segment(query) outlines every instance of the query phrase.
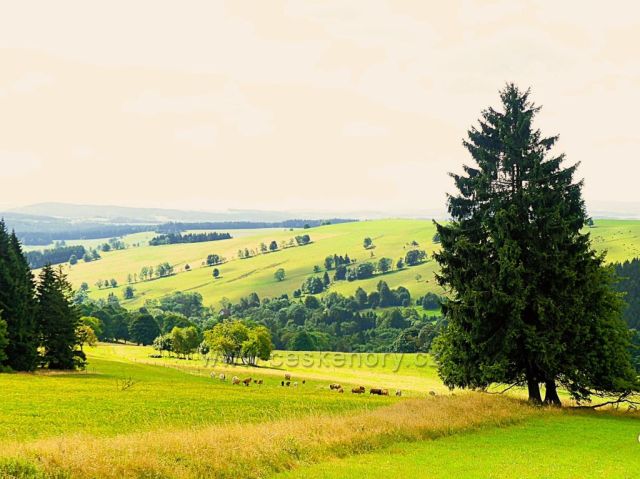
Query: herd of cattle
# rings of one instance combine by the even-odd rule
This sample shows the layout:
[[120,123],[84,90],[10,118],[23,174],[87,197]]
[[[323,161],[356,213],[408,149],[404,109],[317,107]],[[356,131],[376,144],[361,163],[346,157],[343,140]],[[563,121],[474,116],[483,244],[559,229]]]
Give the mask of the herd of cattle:
[[[247,387],[252,383],[259,385],[263,385],[263,380],[249,377],[241,380],[238,376],[234,376],[230,379],[233,385],[238,385],[242,384]],[[298,381],[292,381],[291,373],[284,373],[284,379],[280,384],[284,387],[298,387]],[[368,393],[373,395],[388,396],[390,390],[381,388],[370,388]],[[344,393],[344,389],[341,384],[333,383],[329,385],[330,390],[340,393]],[[214,371],[210,375],[212,379],[218,379],[225,382],[227,378],[225,373],[216,374]],[[363,386],[359,386],[351,389],[352,394],[364,394],[367,389]],[[395,396],[400,397],[402,396],[402,390],[397,389],[395,392]],[[430,391],[429,394],[434,396],[436,395],[435,391]],[[301,384],[304,385],[307,381],[302,379]]]

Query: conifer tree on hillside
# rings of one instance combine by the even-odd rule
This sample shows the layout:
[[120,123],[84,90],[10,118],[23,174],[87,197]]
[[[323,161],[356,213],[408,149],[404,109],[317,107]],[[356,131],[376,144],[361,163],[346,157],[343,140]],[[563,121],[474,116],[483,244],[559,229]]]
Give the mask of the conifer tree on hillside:
[[459,193],[448,198],[448,209],[453,221],[447,224],[436,224],[442,250],[434,255],[441,267],[437,280],[450,291],[451,299],[442,307],[449,325],[434,346],[442,380],[450,387],[484,388],[493,383],[526,385],[531,402],[542,403],[540,384],[546,387],[545,403],[560,404],[557,387],[562,385],[575,400],[588,400],[592,395],[619,394],[622,399],[639,388],[628,352],[629,334],[621,318],[621,302],[611,288],[611,272],[603,266],[604,258],[593,251],[588,234],[581,231],[588,221],[581,193],[582,183],[574,180],[577,165],[563,167],[564,156],[550,154],[558,137],[544,137],[531,123],[540,109],[529,100],[529,94],[510,84],[501,92],[502,110],[490,108],[483,111],[478,127],[472,127],[464,144],[477,164],[464,167],[464,175],[452,174]]
[[38,329],[43,349],[42,364],[50,369],[73,369],[78,366],[84,365],[85,355],[76,348],[79,344],[76,332],[79,322],[79,313],[72,301],[72,289],[63,272],[59,269],[53,269],[52,265],[47,265],[41,271],[37,288],[38,310]]
[[0,366],[9,367],[14,370],[28,371],[35,369],[37,362],[37,339],[35,328],[35,310],[34,287],[32,275],[15,233],[8,235],[4,221],[0,220],[0,309],[4,321],[6,321],[8,343],[5,349],[6,359],[0,359]]
[[2,364],[8,357],[5,351],[8,344],[7,329],[7,323],[2,319],[1,314],[0,310],[0,373],[6,368]]

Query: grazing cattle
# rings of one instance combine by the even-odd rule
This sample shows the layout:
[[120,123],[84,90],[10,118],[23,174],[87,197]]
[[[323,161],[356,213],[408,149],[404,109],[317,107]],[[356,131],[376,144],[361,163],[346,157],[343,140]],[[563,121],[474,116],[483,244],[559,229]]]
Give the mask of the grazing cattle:
[[381,391],[381,395],[388,396],[389,394],[388,390],[386,389],[382,389]]
[[297,387],[298,385],[297,381],[294,381],[293,383],[293,387]]
[[341,385],[336,383],[332,383],[331,385],[330,383],[330,389],[333,390],[337,390],[341,388],[342,387]]
[[259,379],[258,381],[257,379],[257,384],[260,385],[264,384],[263,383],[263,379]]
[[219,376],[219,380],[224,381],[226,380],[226,375],[223,373],[222,372]]
[[247,378],[243,380],[242,381],[245,386],[249,386],[252,380],[252,378]]
[[291,379],[291,374],[289,373],[285,373],[285,375],[284,376],[286,381],[290,381]]
[[383,390],[379,388],[371,388],[370,390],[370,394],[378,395],[382,395],[382,392]]
[[363,394],[365,391],[365,387],[363,386],[358,386],[360,387],[352,388],[352,393],[357,394]]
[[400,390],[396,390],[395,394],[397,397],[401,397],[402,395],[402,391]]
[[288,388],[290,385],[290,381],[286,381],[286,383],[285,383]]
[[430,390],[429,393],[430,396],[436,396],[437,393],[433,390]]
[[341,387],[340,387],[337,392],[340,393],[344,393],[344,389]]
[[238,385],[240,384],[240,380],[237,376],[233,376],[232,380],[232,384],[234,385]]

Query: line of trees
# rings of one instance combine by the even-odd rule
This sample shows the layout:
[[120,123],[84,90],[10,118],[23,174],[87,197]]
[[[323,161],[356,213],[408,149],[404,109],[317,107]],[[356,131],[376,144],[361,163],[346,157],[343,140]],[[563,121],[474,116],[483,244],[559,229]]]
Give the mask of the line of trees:
[[73,303],[71,287],[61,269],[55,269],[50,265],[45,265],[40,272],[36,285],[19,241],[15,233],[8,234],[4,221],[0,221],[0,369],[23,371],[31,371],[38,367],[44,367],[52,369],[72,369],[85,366],[85,356],[82,350],[78,330],[80,323],[80,314]]
[[109,279],[102,280],[100,279],[96,281],[95,285],[100,289],[105,288],[116,288],[118,285],[118,281],[113,278]]
[[[174,274],[174,268],[171,264],[167,262],[163,262],[155,266],[143,266],[140,271],[136,278],[141,281],[150,280],[154,278],[159,278],[169,276]],[[135,277],[131,279],[136,279]]]
[[190,233],[186,234],[176,233],[169,233],[156,236],[149,241],[149,245],[153,246],[174,244],[185,243],[193,243],[215,241],[229,239],[233,238],[229,233],[207,232],[201,233]]
[[311,237],[307,234],[302,235],[298,235],[288,240],[289,241],[283,240],[279,243],[274,240],[270,241],[269,244],[262,242],[257,248],[253,249],[246,248],[238,250],[237,255],[238,259],[247,259],[255,256],[259,254],[265,254],[278,251],[297,246],[303,246],[311,243]]
[[[77,258],[83,258],[86,253],[84,246],[80,245],[75,246],[60,246],[55,248],[42,250],[43,251],[30,251],[25,253],[26,258],[30,268],[33,269],[37,269],[41,268],[47,264],[59,264],[68,262],[77,263]],[[75,261],[71,259],[75,257]]]

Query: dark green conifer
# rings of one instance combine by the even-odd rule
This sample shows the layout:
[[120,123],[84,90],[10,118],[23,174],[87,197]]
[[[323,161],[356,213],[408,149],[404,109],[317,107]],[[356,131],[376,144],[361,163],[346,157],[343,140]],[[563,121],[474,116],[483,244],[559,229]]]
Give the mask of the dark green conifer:
[[512,84],[501,92],[502,112],[489,108],[483,112],[478,127],[472,127],[464,144],[477,164],[464,167],[464,175],[452,175],[459,193],[447,199],[452,222],[436,226],[443,248],[434,256],[442,268],[437,277],[440,284],[451,291],[451,299],[443,307],[449,325],[435,347],[441,377],[449,387],[484,388],[493,383],[527,385],[531,402],[542,403],[540,384],[546,387],[545,401],[552,404],[561,403],[555,388],[561,384],[576,400],[587,400],[591,395],[608,393],[625,394],[638,387],[628,353],[629,337],[620,316],[621,303],[610,287],[611,274],[603,265],[603,257],[592,250],[588,233],[582,231],[588,220],[581,194],[582,183],[574,180],[577,165],[563,167],[564,155],[553,156],[550,152],[558,137],[545,137],[531,124],[539,109],[529,99],[529,91],[523,92]]
[[35,316],[35,306],[33,278],[15,233],[8,235],[4,222],[0,220],[0,310],[4,321],[6,321],[8,343],[5,349],[6,358],[0,361],[0,365],[21,371],[31,371],[37,366],[37,339],[34,320]]
[[51,369],[73,369],[84,364],[84,354],[77,349],[78,341],[76,332],[79,322],[79,313],[72,300],[72,288],[61,269],[55,269],[50,265],[46,265],[40,273],[37,290],[38,308],[38,329],[43,350],[42,365]]

